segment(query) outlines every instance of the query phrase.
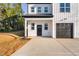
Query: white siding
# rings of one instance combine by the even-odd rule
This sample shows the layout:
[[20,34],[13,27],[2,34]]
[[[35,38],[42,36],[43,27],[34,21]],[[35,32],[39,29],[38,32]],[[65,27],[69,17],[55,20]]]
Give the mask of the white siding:
[[78,9],[78,4],[76,3],[70,3],[70,12],[60,12],[60,4],[58,3],[54,3],[53,6],[53,13],[55,20],[58,20],[56,21],[61,20],[65,18],[68,18],[77,17]]

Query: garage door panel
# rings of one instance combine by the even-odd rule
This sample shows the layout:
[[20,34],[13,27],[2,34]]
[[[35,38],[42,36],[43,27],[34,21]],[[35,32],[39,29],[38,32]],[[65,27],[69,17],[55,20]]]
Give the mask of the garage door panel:
[[72,28],[73,24],[74,23],[57,23],[56,26],[56,37],[59,38],[72,38],[73,30],[73,26]]

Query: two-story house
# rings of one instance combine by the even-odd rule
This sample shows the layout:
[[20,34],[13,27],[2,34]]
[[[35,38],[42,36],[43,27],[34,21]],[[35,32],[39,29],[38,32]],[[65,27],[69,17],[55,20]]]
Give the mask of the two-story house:
[[78,3],[27,3],[27,13],[28,14],[24,15],[25,19],[25,36],[50,36],[54,38],[79,38],[79,25],[78,27],[79,23],[78,19],[79,21],[78,16],[78,5],[79,7]]

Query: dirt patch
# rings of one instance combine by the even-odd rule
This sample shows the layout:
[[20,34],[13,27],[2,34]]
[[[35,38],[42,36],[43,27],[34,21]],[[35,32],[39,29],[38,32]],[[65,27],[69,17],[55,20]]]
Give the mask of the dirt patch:
[[20,37],[12,34],[7,33],[9,34],[5,33],[7,34],[0,34],[0,55],[4,56],[8,56],[15,52],[16,50],[22,47],[25,43],[29,41],[29,40],[24,39],[20,39]]

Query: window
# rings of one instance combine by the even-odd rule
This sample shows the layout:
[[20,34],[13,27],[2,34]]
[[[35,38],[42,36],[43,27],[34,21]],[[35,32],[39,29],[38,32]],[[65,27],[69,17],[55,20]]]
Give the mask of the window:
[[60,12],[70,12],[70,3],[60,3]]
[[44,12],[48,12],[48,7],[44,7]]
[[31,25],[31,29],[34,30],[35,24],[33,22]]
[[41,12],[41,7],[38,7],[38,12]]
[[34,12],[34,7],[31,7],[31,12]]
[[48,30],[48,24],[45,24],[44,26],[44,30]]

